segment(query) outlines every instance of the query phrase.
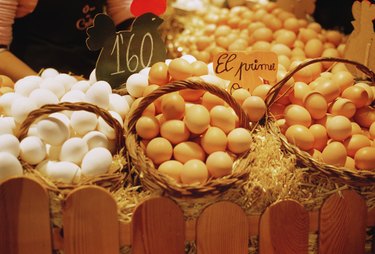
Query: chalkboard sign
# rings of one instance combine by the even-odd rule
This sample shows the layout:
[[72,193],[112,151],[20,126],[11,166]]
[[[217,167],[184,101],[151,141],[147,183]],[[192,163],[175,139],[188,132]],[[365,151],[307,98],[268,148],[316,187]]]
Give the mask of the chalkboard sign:
[[255,87],[263,83],[263,80],[272,81],[276,81],[278,66],[278,57],[274,52],[266,51],[254,51],[252,52],[223,52],[214,56],[213,63],[214,70],[217,76],[224,79],[232,81],[229,90],[231,90],[242,87],[248,89],[251,93]]
[[89,49],[94,51],[101,50],[96,65],[96,74],[97,80],[105,80],[114,88],[118,88],[125,83],[128,77],[132,74],[138,72],[144,68],[150,66],[155,63],[166,59],[166,47],[157,30],[164,20],[152,12],[148,12],[141,15],[135,19],[130,30],[125,30],[116,32],[115,26],[111,18],[104,14],[98,14],[94,19],[93,25],[87,31],[88,36],[86,43]]

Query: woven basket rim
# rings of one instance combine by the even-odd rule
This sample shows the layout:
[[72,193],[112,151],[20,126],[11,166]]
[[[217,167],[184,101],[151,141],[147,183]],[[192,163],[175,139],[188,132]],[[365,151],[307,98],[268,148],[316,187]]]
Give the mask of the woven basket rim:
[[47,104],[37,109],[30,112],[25,120],[21,124],[17,136],[20,141],[26,137],[29,129],[33,123],[53,113],[64,111],[85,111],[93,113],[103,118],[106,123],[114,129],[115,135],[115,152],[112,156],[112,160],[118,162],[117,167],[104,174],[102,174],[90,177],[83,177],[81,181],[77,183],[73,183],[69,184],[51,179],[41,174],[35,170],[35,166],[31,165],[24,161],[19,156],[19,159],[25,171],[31,173],[48,189],[57,192],[62,192],[65,190],[71,190],[84,185],[90,185],[94,184],[114,190],[118,189],[122,184],[126,176],[126,172],[122,172],[124,167],[120,161],[126,156],[126,152],[124,130],[120,123],[106,110],[90,103],[82,102],[62,102],[57,104]]
[[139,138],[136,133],[135,126],[136,122],[141,115],[144,109],[153,101],[165,94],[185,89],[192,89],[199,90],[203,89],[221,98],[227,102],[229,106],[233,108],[239,117],[240,126],[249,130],[249,120],[246,114],[241,107],[228,92],[216,86],[199,79],[187,79],[189,80],[174,81],[157,89],[147,96],[143,98],[137,107],[131,113],[126,124],[126,145],[129,154],[142,183],[148,188],[154,190],[159,190],[172,196],[177,197],[202,197],[208,195],[218,195],[235,185],[239,185],[245,182],[249,176],[249,167],[250,163],[253,159],[248,152],[242,153],[235,161],[232,173],[227,176],[215,179],[209,179],[206,183],[198,185],[179,184],[171,178],[158,172],[151,160],[147,158],[139,144]]
[[288,72],[286,76],[271,88],[266,98],[267,114],[262,121],[270,132],[279,135],[283,147],[288,152],[296,155],[297,159],[305,166],[307,166],[311,172],[318,171],[328,176],[335,178],[343,183],[354,186],[367,186],[375,183],[375,172],[364,170],[353,170],[348,168],[335,166],[316,160],[308,153],[299,149],[296,145],[290,144],[284,136],[277,133],[275,133],[275,128],[273,127],[274,121],[270,115],[269,109],[276,99],[281,89],[294,74],[301,69],[309,65],[319,62],[338,62],[353,65],[370,79],[371,85],[375,85],[375,73],[366,66],[358,62],[342,58],[326,57],[322,57],[303,62]]

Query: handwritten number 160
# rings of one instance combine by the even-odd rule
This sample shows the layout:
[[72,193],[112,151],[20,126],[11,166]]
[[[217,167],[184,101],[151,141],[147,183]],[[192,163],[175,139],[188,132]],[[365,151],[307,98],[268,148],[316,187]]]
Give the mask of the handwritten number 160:
[[[126,69],[130,72],[133,73],[137,71],[140,64],[142,68],[148,67],[151,63],[153,55],[153,39],[150,33],[146,33],[142,38],[140,47],[139,48],[139,54],[135,54],[130,51],[130,48],[132,44],[135,34],[132,34],[127,45],[125,56]],[[119,35],[121,36],[117,36],[112,50],[111,55],[116,54],[117,68],[116,72],[112,73],[112,75],[119,73],[127,71],[121,68],[122,64],[121,49],[124,42],[122,34]],[[145,60],[144,47],[149,50],[149,56],[146,62]],[[146,40],[149,40],[150,45],[149,47],[145,47]]]

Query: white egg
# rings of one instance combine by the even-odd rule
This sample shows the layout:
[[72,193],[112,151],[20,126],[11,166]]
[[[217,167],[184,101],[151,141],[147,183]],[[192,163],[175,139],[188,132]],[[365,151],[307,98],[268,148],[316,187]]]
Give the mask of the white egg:
[[[108,124],[105,121],[102,117],[99,117],[98,120],[97,130],[101,132],[109,139],[115,139],[116,135],[116,134],[113,128]],[[120,123],[121,127],[123,124],[121,116],[117,113],[113,111],[109,111],[113,118],[114,118]]]
[[91,87],[95,86],[102,87],[104,89],[106,89],[108,94],[111,94],[112,92],[112,88],[108,82],[103,80],[99,80],[101,81],[98,81],[91,85]]
[[15,122],[13,117],[0,117],[0,135],[5,134],[14,134],[15,129],[16,127]]
[[31,92],[40,87],[40,83],[41,83],[43,79],[41,77],[37,76],[28,76],[16,81],[16,83],[14,85],[14,92],[18,94],[27,97]]
[[107,173],[111,165],[112,161],[112,156],[109,150],[106,149],[101,147],[97,147],[89,151],[84,157],[81,164],[82,174],[88,176],[93,176],[102,174]]
[[141,97],[145,88],[148,86],[148,76],[145,76],[137,73],[133,73],[135,74],[130,75],[127,80],[126,83],[126,87],[129,94],[134,97]]
[[63,113],[60,112],[56,112],[49,115],[49,117],[55,118],[60,120],[68,127],[66,128],[70,128],[70,120],[68,116]]
[[46,68],[46,70],[45,68],[41,74],[41,77],[44,78],[52,78],[58,75],[59,73],[56,69],[52,68]]
[[123,96],[124,98],[127,102],[129,106],[130,107],[134,101],[135,99],[130,95],[125,95]]
[[72,183],[78,183],[80,179],[81,175],[81,171],[80,167],[75,164],[71,162],[68,162],[62,161],[60,162],[48,163],[46,166],[45,172],[48,177],[58,182],[61,182],[69,184]]
[[14,100],[12,105],[11,108],[11,114],[14,118],[15,122],[20,123],[21,123],[27,118],[29,113],[34,110],[38,108],[36,104],[29,98],[25,97],[21,97]]
[[15,156],[10,153],[6,152],[0,152],[0,182],[10,177],[12,177],[21,176],[23,173],[23,169],[21,164],[19,160]]
[[47,155],[49,160],[58,161],[60,159],[61,147],[62,146],[54,146],[47,144],[46,145],[46,149]]
[[90,82],[86,80],[81,80],[76,83],[71,87],[71,91],[75,90],[79,90],[85,93],[89,88],[90,86]]
[[149,76],[149,74],[151,67],[146,67],[140,71],[139,70],[139,74],[143,75],[147,77]]
[[86,142],[82,139],[77,137],[73,137],[65,141],[61,147],[60,157],[60,161],[67,161],[72,162],[78,165],[80,164],[83,158],[88,151],[88,146]]
[[16,157],[18,157],[20,153],[20,143],[19,141],[14,135],[10,134],[2,134],[4,135],[0,135],[0,152],[7,152],[11,154]]
[[117,112],[121,117],[124,121],[126,115],[129,111],[130,108],[128,103],[124,97],[125,96],[123,96],[116,94],[111,94],[109,98],[110,99],[109,110]]
[[35,165],[39,163],[45,159],[46,155],[46,147],[45,145],[39,137],[34,136],[30,136],[23,139],[20,143],[20,155],[21,159],[28,163],[32,165]]
[[47,174],[47,168],[51,166],[49,165],[57,162],[55,161],[47,160],[43,160],[43,161],[39,163],[39,164],[35,166],[35,170],[39,171],[42,175],[46,176]]
[[85,135],[87,132],[95,130],[98,122],[98,117],[93,113],[86,111],[80,110],[82,111],[76,111],[72,112],[70,120],[70,123],[73,130],[79,135]]
[[69,91],[73,85],[77,82],[77,79],[75,77],[65,73],[59,73],[55,78],[56,80],[64,85],[65,91]]
[[27,136],[38,136],[38,134],[36,124],[32,124],[29,128],[27,134]]
[[67,140],[70,135],[69,129],[67,127],[62,121],[56,118],[51,117],[47,117],[47,118],[40,120],[36,125],[38,136],[47,144],[58,146],[65,142],[65,140]]
[[69,91],[64,95],[63,96],[60,100],[60,102],[73,102],[71,103],[77,102],[81,102],[85,101],[86,97],[85,93],[79,90],[73,90]]
[[109,96],[111,92],[108,91],[108,88],[105,83],[99,81],[95,83],[87,90],[86,95],[86,102],[91,103],[100,107],[104,109],[108,109],[109,105]]
[[90,150],[97,147],[101,147],[108,148],[108,142],[109,144],[107,137],[102,133],[98,131],[89,131],[82,139],[87,143],[89,150]]
[[40,84],[40,88],[42,88],[47,89],[51,91],[59,98],[60,98],[66,93],[64,84],[60,81],[56,80],[56,78],[45,78]]
[[37,88],[39,89],[36,89],[30,93],[29,98],[35,103],[38,108],[42,107],[43,105],[50,104],[57,104],[59,101],[58,97],[51,91],[47,89]]
[[13,104],[14,101],[19,98],[25,98],[24,96],[11,92],[10,93],[2,94],[4,95],[0,96],[0,107],[3,108],[4,113],[8,116],[10,116],[12,115],[11,108]]
[[191,55],[184,55],[179,58],[181,58],[185,60],[190,63],[192,63],[198,60],[193,56]]
[[92,69],[94,70],[90,73],[89,80],[91,84],[95,83],[97,81],[96,76],[96,69]]

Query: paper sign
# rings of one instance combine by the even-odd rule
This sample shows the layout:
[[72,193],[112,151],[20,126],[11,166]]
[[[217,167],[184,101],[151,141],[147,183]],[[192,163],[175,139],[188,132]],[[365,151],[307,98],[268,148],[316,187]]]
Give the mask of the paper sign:
[[268,51],[254,51],[252,52],[224,52],[214,56],[213,63],[213,67],[216,74],[218,77],[231,81],[230,90],[237,87],[242,87],[248,89],[251,93],[257,85],[263,84],[263,80],[271,81],[275,81],[277,76],[278,62],[278,58],[276,53]]
[[162,61],[164,62],[166,57],[166,47],[157,30],[164,20],[152,13],[145,13],[135,19],[130,30],[116,32],[114,24],[110,17],[104,14],[99,14],[95,17],[93,26],[87,29],[88,37],[86,41],[87,45],[90,50],[101,50],[100,54],[97,60],[96,67],[96,74],[97,80],[104,80],[111,84],[112,88],[117,88],[124,84],[130,75],[138,72],[144,68],[148,67],[157,62]]
[[[372,4],[368,1],[355,1],[352,6],[352,11],[354,19],[352,22],[354,29],[348,39],[346,43],[344,54],[344,58],[351,60],[361,63],[366,66],[375,71],[375,33],[373,23],[374,18],[375,20],[375,4]],[[358,70],[352,65],[346,65],[348,69],[354,76],[359,77],[364,73]]]
[[306,16],[313,14],[315,9],[315,1],[317,0],[277,0],[276,2],[277,6],[281,8],[286,11],[293,13],[298,18],[306,18]]

